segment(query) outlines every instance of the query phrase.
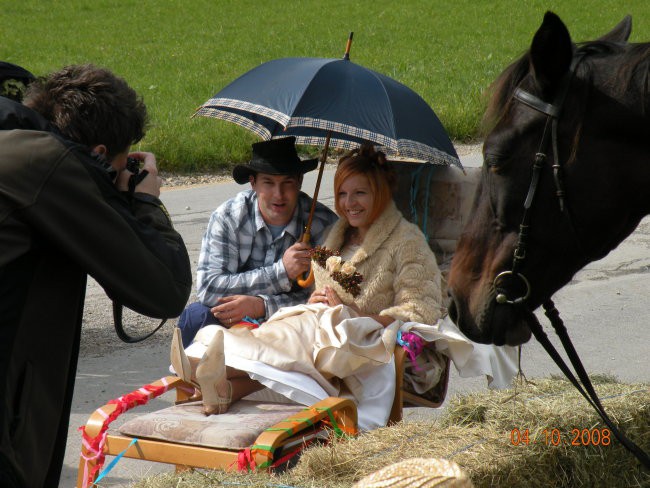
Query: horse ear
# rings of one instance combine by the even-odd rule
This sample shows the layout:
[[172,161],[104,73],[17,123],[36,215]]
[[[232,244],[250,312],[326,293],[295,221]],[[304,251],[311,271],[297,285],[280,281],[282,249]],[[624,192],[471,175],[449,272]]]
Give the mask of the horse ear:
[[543,92],[552,93],[568,70],[573,56],[573,45],[567,28],[557,15],[549,11],[545,15],[542,24],[534,36],[530,51],[530,59],[534,76]]
[[631,15],[627,15],[612,30],[598,39],[600,41],[607,41],[625,43],[627,42],[630,36],[632,28],[632,19]]

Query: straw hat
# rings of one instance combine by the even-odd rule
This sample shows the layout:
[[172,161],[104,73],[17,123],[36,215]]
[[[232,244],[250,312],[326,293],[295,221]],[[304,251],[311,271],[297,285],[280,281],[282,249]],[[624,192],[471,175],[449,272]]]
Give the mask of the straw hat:
[[455,462],[444,459],[432,458],[412,458],[388,466],[365,477],[355,484],[353,488],[460,488],[472,488],[473,486],[469,478]]

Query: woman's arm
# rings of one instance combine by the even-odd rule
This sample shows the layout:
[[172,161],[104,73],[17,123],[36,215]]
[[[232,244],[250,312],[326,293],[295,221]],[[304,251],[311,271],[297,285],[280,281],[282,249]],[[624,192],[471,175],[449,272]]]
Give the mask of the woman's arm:
[[395,262],[395,274],[393,286],[395,294],[393,301],[393,305],[381,311],[380,314],[405,321],[411,321],[429,324],[434,324],[443,314],[441,281],[442,277],[435,257],[418,228],[414,228],[407,239],[401,241],[395,247],[396,251],[393,258]]

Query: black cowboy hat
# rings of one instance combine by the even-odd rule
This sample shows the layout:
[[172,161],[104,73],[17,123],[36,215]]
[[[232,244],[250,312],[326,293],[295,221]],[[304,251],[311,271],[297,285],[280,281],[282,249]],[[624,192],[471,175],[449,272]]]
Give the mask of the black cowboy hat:
[[249,176],[259,173],[274,175],[290,175],[303,174],[313,170],[317,167],[318,159],[301,160],[298,156],[295,146],[295,142],[296,138],[292,136],[283,138],[269,140],[252,144],[252,160],[247,164],[238,164],[233,169],[233,177],[237,183],[243,184],[249,181]]

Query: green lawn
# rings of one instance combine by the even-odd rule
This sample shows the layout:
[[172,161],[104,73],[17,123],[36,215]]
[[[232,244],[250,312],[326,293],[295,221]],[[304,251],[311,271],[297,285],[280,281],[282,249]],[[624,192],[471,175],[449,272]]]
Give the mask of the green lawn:
[[254,136],[238,126],[212,119],[189,118],[197,107],[236,77],[260,63],[276,58],[295,56],[318,57],[342,57],[349,31],[355,31],[351,60],[395,78],[418,92],[433,108],[455,142],[475,139],[484,101],[480,95],[502,69],[526,49],[546,10],[554,10],[564,20],[576,41],[595,39],[615,25],[627,12],[634,16],[633,42],[650,41],[650,4],[647,0],[611,2],[607,0],[537,1],[403,0],[399,2],[380,0],[351,2],[315,0],[288,1],[210,0],[0,0],[0,59],[22,65],[39,76],[67,64],[91,62],[109,68],[124,78],[143,95],[151,115],[151,128],[140,146],[157,154],[164,171],[216,170],[247,158]]

